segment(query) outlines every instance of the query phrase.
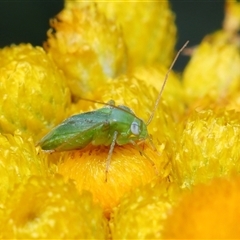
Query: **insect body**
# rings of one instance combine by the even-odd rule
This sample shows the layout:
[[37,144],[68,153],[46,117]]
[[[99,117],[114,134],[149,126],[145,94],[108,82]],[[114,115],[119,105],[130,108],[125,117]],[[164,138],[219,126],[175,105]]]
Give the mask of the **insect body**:
[[136,117],[132,110],[125,106],[113,106],[114,102],[112,100],[110,104],[100,109],[72,116],[56,127],[45,136],[38,144],[43,150],[64,151],[81,149],[85,147],[90,143],[95,146],[101,145],[110,146],[110,148],[107,160],[106,171],[106,176],[105,180],[107,181],[107,175],[111,159],[115,144],[122,145],[129,143],[135,144],[138,141],[147,139],[149,137],[146,124],[140,118]]
[[[137,146],[136,143],[142,140],[150,139],[147,129],[147,127],[152,120],[155,112],[157,108],[165,85],[169,74],[180,52],[184,49],[188,42],[186,42],[184,46],[179,50],[165,77],[160,93],[159,93],[151,115],[146,123],[135,115],[131,109],[125,106],[115,106],[114,101],[110,101],[107,105],[100,109],[75,115],[67,119],[51,131],[44,137],[40,141],[38,144],[43,150],[62,151],[81,149],[85,147],[90,143],[95,146],[101,145],[110,146],[109,155],[108,153],[106,168],[106,182],[111,159],[115,144],[123,145],[131,143]],[[153,165],[154,163],[150,160]]]
[[129,107],[121,106],[116,107],[109,105],[99,109],[72,116],[56,127],[41,140],[39,144],[43,150],[63,151],[81,149],[85,147],[90,143],[95,146],[101,145],[110,146],[114,141],[119,145],[123,145],[129,143],[131,143],[148,138],[147,126],[141,119],[136,117]]

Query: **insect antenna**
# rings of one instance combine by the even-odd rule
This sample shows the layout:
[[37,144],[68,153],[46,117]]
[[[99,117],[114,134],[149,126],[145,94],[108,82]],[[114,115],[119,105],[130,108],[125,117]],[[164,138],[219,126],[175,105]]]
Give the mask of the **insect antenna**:
[[151,122],[153,118],[159,104],[162,94],[168,78],[169,74],[173,67],[181,52],[182,52],[189,42],[188,40],[177,53],[166,74],[164,79],[162,87],[157,97],[157,99],[154,106],[153,110],[146,124],[147,125],[149,125]]
[[85,101],[96,103],[103,105],[111,106],[112,107],[116,107],[114,104],[114,102],[112,99],[111,102],[113,102],[112,104],[108,102],[108,103],[103,102],[99,101],[86,98],[79,97],[81,98],[78,99]]
[[[114,108],[117,109],[118,109],[127,113],[135,117],[137,116],[133,113],[129,111],[128,111],[125,109],[118,106],[114,105],[116,103],[112,100],[111,100],[107,103],[95,100],[84,98],[81,97],[78,99],[91,102],[96,103],[103,105],[109,106]],[[113,103],[110,103],[111,102]]]

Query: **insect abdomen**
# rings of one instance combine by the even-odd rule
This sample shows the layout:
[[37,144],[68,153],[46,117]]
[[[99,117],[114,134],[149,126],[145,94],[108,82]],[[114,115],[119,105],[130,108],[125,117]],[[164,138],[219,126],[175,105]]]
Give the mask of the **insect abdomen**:
[[48,133],[38,144],[44,150],[66,151],[68,150],[81,149],[88,145],[92,140],[96,132],[101,125],[106,121],[107,115],[108,114],[96,111],[75,115],[67,119],[61,124]]

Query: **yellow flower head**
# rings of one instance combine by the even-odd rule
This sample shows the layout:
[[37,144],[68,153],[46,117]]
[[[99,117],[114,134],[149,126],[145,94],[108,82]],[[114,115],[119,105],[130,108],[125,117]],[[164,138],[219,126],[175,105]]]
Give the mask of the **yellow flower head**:
[[51,26],[53,29],[48,30],[48,39],[45,44],[45,48],[52,57],[56,63],[63,71],[67,78],[69,86],[74,96],[86,96],[95,86],[104,82],[109,77],[113,78],[126,71],[127,65],[127,57],[125,43],[121,31],[113,21],[107,20],[105,16],[99,12],[96,6],[93,5],[85,7],[64,9],[55,18],[51,20]]
[[162,237],[163,225],[167,216],[169,211],[171,210],[178,192],[177,187],[170,184],[165,180],[162,180],[158,182],[153,182],[143,187],[136,188],[131,192],[125,195],[121,200],[119,205],[115,208],[111,218],[110,224],[112,239],[158,239]]
[[177,31],[175,23],[175,15],[171,10],[168,1],[134,1],[130,0],[124,1],[103,1],[99,0],[93,1],[73,1],[65,0],[65,6],[69,8],[72,7],[90,6],[96,4],[101,12],[109,19],[117,22],[118,25],[122,28],[126,42],[128,48],[131,66],[135,66],[153,63],[157,61],[165,65],[170,65],[174,52],[174,48],[176,41],[176,33]]
[[31,175],[46,176],[50,175],[55,170],[53,165],[48,165],[47,159],[47,155],[41,152],[36,151],[33,140],[30,138],[24,138],[20,135],[13,136],[9,134],[5,135],[0,135],[0,174],[1,178],[0,185],[0,205],[9,195],[9,191],[13,190],[15,185],[26,181]]
[[225,16],[224,20],[223,25],[224,30],[228,31],[232,33],[237,33],[240,29],[240,2],[237,0],[225,0]]
[[239,152],[240,136],[240,112],[228,111],[224,109],[218,111],[214,111],[209,109],[210,110],[192,111],[179,127],[178,136],[178,140],[176,152],[173,158],[173,173],[174,179],[177,179],[182,187],[190,187],[200,182],[207,182],[215,177],[228,175],[233,171],[240,172]]
[[99,203],[104,209],[106,216],[108,216],[114,206],[118,204],[120,199],[125,193],[130,191],[137,187],[148,183],[160,175],[161,177],[168,175],[169,171],[167,167],[168,159],[165,153],[158,154],[147,145],[146,147],[139,146],[140,149],[143,149],[144,153],[147,157],[141,155],[135,147],[130,145],[126,145],[124,146],[116,146],[114,149],[110,164],[109,170],[107,174],[107,183],[105,173],[109,147],[89,147],[79,151],[74,151],[64,154],[58,165],[58,172],[67,179],[73,179],[76,184],[77,189],[81,192],[84,190],[90,191],[93,195],[94,201]]
[[234,43],[230,43],[227,35],[223,32],[219,32],[219,33],[209,37],[205,38],[202,42],[197,48],[192,57],[190,61],[186,67],[183,73],[183,82],[186,99],[186,102],[190,104],[199,99],[207,95],[216,100],[233,92],[239,91],[240,87],[240,56],[238,47]]
[[[168,77],[168,79],[162,94],[162,100],[167,102],[167,103],[171,109],[171,112],[177,122],[182,116],[184,112],[185,108],[184,104],[183,89],[179,76],[172,71],[171,71]],[[154,65],[148,66],[143,66],[135,68],[131,74],[136,78],[139,79],[143,80],[148,86],[153,86],[159,93],[162,88],[164,80],[168,71],[168,68],[163,65],[157,64]]]
[[168,217],[164,226],[163,239],[240,239],[240,233],[239,223],[240,213],[240,176],[233,176],[228,179],[222,178],[216,178],[211,183],[204,185],[202,184],[194,187],[192,191],[184,194],[181,200],[177,206],[173,208]]
[[40,47],[34,47],[29,44],[22,44],[18,46],[14,45],[0,49],[0,97],[0,133],[12,133],[16,130],[30,134],[36,141],[44,133],[62,120],[65,115],[65,110],[70,102],[70,96],[64,76],[57,68],[54,63]]
[[89,193],[85,192],[80,196],[72,183],[65,183],[60,177],[46,178],[33,176],[29,178],[27,182],[17,185],[12,192],[0,214],[0,219],[1,223],[0,230],[0,234],[1,238],[47,239],[51,238],[60,239],[64,238],[75,239],[97,239],[106,239],[108,232],[106,221],[100,207],[93,204],[91,195]]

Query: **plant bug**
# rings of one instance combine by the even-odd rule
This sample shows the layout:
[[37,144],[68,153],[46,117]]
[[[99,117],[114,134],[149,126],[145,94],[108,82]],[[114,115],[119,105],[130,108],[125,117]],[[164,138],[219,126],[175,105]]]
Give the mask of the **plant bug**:
[[[147,139],[151,140],[147,127],[151,122],[156,111],[170,72],[179,55],[188,43],[188,40],[177,53],[165,76],[163,84],[156,101],[152,112],[147,122],[146,123],[141,119],[137,117],[131,109],[123,105],[116,106],[113,100],[109,101],[105,106],[99,109],[71,116],[50,131],[47,135],[42,138],[38,144],[43,150],[47,150],[52,152],[59,151],[66,151],[82,149],[89,144],[96,146],[102,145],[110,147],[106,163],[106,171],[105,169],[106,176],[105,180],[107,181],[107,176],[109,169],[111,159],[115,145],[124,145],[130,143],[137,147],[137,142],[146,140]],[[87,100],[97,103],[102,103],[97,101]],[[155,164],[148,158],[151,162],[153,166]],[[146,156],[143,152],[139,152]]]

